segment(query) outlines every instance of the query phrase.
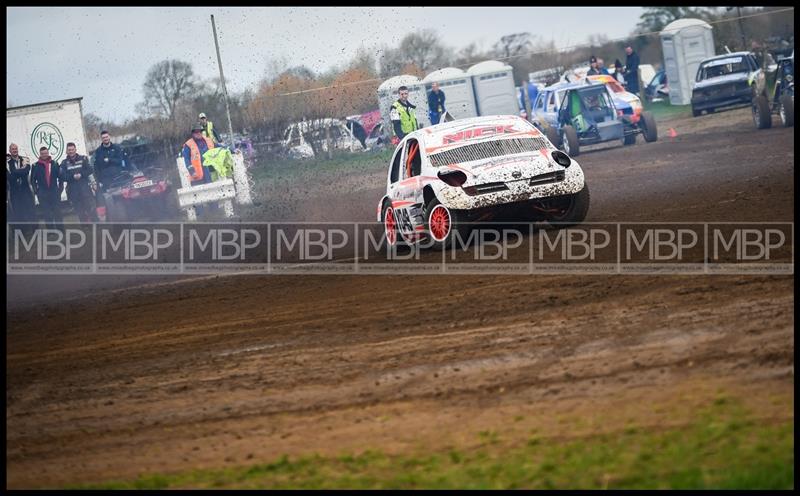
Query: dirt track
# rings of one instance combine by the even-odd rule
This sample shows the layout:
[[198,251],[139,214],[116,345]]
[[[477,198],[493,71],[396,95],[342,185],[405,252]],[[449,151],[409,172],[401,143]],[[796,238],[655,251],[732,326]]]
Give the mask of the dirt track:
[[[35,487],[131,478],[139,474],[265,462],[282,454],[335,453],[378,447],[389,452],[470,444],[478,430],[489,428],[510,432],[535,425],[552,435],[566,435],[554,420],[559,412],[612,413],[621,404],[642,404],[640,415],[655,425],[666,421],[646,405],[713,391],[722,383],[755,400],[773,394],[791,395],[794,383],[793,278],[780,276],[414,276],[236,276],[112,293],[88,298],[10,310],[7,335],[7,487]],[[780,128],[755,133],[747,110],[661,123],[659,143],[585,153],[579,158],[592,189],[591,221],[793,221],[794,131]],[[265,206],[264,220],[371,220],[384,176],[381,171],[336,186],[350,192],[346,201],[325,195],[310,203],[311,192],[298,191],[285,203],[272,201]],[[33,280],[7,279],[7,288],[31,302]],[[764,407],[764,417],[793,418],[792,408]],[[513,427],[508,420],[520,414],[528,419]],[[674,140],[667,137],[668,126],[680,133]]]

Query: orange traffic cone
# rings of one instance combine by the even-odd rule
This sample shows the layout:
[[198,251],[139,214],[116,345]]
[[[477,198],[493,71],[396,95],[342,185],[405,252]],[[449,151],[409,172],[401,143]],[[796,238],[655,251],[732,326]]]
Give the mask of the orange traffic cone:
[[670,138],[675,138],[677,135],[677,133],[674,128],[670,128],[668,134]]

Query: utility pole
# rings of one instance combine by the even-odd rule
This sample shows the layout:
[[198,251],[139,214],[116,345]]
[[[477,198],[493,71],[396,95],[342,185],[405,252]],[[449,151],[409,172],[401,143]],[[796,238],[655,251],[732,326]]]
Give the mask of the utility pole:
[[211,20],[215,44],[219,70],[222,89],[225,102],[229,132],[229,138],[232,146],[234,145],[233,140],[233,130],[231,116],[230,112],[228,95],[225,82],[218,41],[216,28],[215,24],[214,15],[211,15]]

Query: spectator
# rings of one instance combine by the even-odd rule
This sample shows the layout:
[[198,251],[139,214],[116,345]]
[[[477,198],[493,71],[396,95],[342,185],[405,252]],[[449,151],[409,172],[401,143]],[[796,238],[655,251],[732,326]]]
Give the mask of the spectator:
[[9,194],[9,201],[10,209],[9,222],[31,223],[36,222],[36,216],[34,194],[31,182],[31,166],[29,158],[18,154],[18,144],[11,143],[7,157],[7,190]]
[[67,157],[62,161],[60,171],[62,180],[66,186],[67,195],[81,222],[98,222],[94,193],[96,189],[95,179],[88,157],[77,154],[76,144],[71,142],[66,145]]
[[393,130],[397,139],[402,140],[408,134],[419,128],[415,112],[416,107],[408,101],[409,91],[406,86],[401,86],[398,90],[399,99],[394,102],[390,111],[390,119],[393,125]]
[[133,171],[137,170],[131,162],[126,150],[120,146],[111,142],[110,133],[104,129],[101,133],[101,144],[94,153],[94,171],[101,186],[119,172],[114,169],[119,168]]
[[35,194],[38,198],[41,212],[44,219],[45,226],[50,229],[59,229],[63,228],[63,219],[60,207],[61,195],[64,188],[64,184],[60,177],[58,164],[54,162],[47,147],[41,147],[39,160],[33,165],[32,172],[32,183]]
[[538,89],[536,85],[532,82],[526,81],[522,81],[522,84],[520,88],[520,106],[526,113],[526,118],[528,109],[525,104],[525,98],[524,93],[526,86],[528,92],[529,104],[532,108],[538,96]]
[[627,55],[624,74],[624,77],[627,83],[627,91],[638,95],[640,90],[638,70],[640,61],[637,53],[633,50],[631,46],[627,46],[625,49]]
[[614,72],[612,75],[621,85],[625,86],[626,84],[625,79],[623,73],[623,67],[621,61],[616,58],[614,66]]
[[191,185],[193,186],[211,182],[211,175],[208,167],[203,164],[203,155],[207,150],[216,148],[212,139],[202,134],[203,129],[202,124],[198,123],[192,127],[192,136],[185,143],[182,150],[184,161],[191,179]]
[[601,74],[606,75],[610,75],[607,69],[605,68],[603,59],[599,58],[597,60],[597,68],[600,73]]
[[202,132],[203,136],[207,137],[212,139],[215,145],[219,144],[222,140],[214,127],[213,122],[208,120],[205,113],[199,113],[199,119],[200,123],[203,129]]
[[445,105],[445,93],[441,90],[440,90],[438,82],[432,82],[431,91],[428,96],[429,117],[432,125],[438,124],[442,116],[446,110]]
[[593,54],[590,58],[590,68],[586,75],[588,76],[601,74],[598,68],[597,59]]

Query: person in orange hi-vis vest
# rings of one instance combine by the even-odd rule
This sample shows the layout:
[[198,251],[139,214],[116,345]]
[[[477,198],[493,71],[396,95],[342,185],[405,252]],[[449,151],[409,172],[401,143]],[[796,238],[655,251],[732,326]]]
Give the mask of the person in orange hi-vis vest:
[[215,148],[215,146],[212,139],[202,135],[202,126],[198,123],[192,127],[192,137],[187,140],[183,146],[182,153],[187,170],[190,177],[192,186],[203,184],[211,182],[211,175],[209,169],[203,163],[203,155],[207,150]]

